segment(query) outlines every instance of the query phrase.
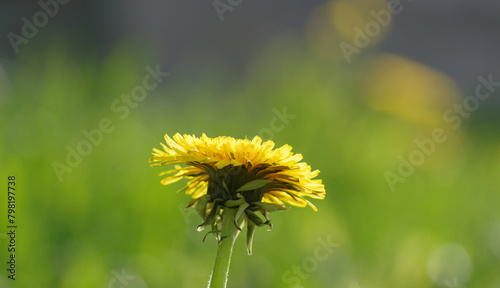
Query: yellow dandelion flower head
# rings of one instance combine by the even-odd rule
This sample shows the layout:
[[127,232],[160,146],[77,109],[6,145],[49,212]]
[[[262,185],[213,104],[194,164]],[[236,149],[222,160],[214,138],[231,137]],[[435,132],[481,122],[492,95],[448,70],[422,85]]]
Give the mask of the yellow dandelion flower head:
[[319,174],[318,170],[312,171],[310,166],[301,161],[303,155],[291,153],[292,147],[287,145],[274,149],[274,141],[262,142],[261,138],[257,136],[250,140],[222,136],[215,138],[210,138],[203,134],[200,138],[188,135],[181,136],[178,132],[171,138],[165,134],[166,145],[162,143],[163,150],[153,149],[153,156],[150,160],[151,166],[159,166],[175,164],[175,169],[160,173],[160,176],[170,175],[162,180],[162,184],[166,185],[186,178],[191,179],[184,188],[180,190],[192,195],[193,199],[186,208],[195,207],[204,222],[197,227],[199,231],[210,225],[213,229],[207,234],[213,233],[220,242],[225,236],[221,235],[224,228],[219,229],[219,225],[222,221],[224,212],[234,213],[234,225],[239,230],[247,222],[247,253],[252,254],[252,244],[255,227],[266,225],[273,228],[267,213],[288,209],[282,205],[286,203],[296,206],[303,207],[308,205],[317,210],[315,206],[303,197],[323,199],[325,195],[325,188],[319,179],[312,180]]
[[165,185],[176,182],[184,178],[191,179],[183,189],[196,200],[206,195],[213,199],[219,199],[223,201],[244,199],[248,203],[258,202],[276,204],[282,206],[284,202],[296,206],[302,207],[309,205],[316,211],[316,207],[303,197],[323,199],[325,195],[325,189],[320,179],[312,180],[319,174],[319,170],[311,171],[311,167],[304,162],[299,162],[303,159],[301,154],[293,154],[291,146],[287,145],[274,149],[275,143],[271,140],[263,142],[257,135],[252,139],[238,139],[224,136],[210,138],[204,134],[199,138],[192,135],[181,135],[177,133],[171,138],[165,134],[166,145],[162,143],[163,150],[153,149],[152,166],[160,166],[174,164],[188,164],[185,166],[175,165],[175,169],[160,173],[160,176],[171,175],[160,182]]

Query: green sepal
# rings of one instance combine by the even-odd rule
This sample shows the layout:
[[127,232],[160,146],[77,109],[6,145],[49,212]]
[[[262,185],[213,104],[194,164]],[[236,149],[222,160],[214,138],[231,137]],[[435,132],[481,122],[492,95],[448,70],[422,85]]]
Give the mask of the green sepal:
[[233,200],[227,200],[223,205],[227,207],[236,207],[241,205],[245,203],[245,198],[239,198],[241,199]]
[[289,210],[290,209],[286,207],[278,204],[263,202],[252,202],[252,205],[254,205],[258,206],[263,209],[270,212],[281,211]]
[[[244,211],[247,213],[248,219],[254,222],[254,224],[260,227],[264,225],[268,225],[270,227],[266,230],[270,231],[272,230],[273,226],[269,218],[268,217],[268,211],[264,210],[264,213],[259,213],[263,216],[261,218],[257,213],[256,213],[248,209]],[[263,217],[267,220],[265,222],[262,218]]]
[[206,194],[207,195],[204,195],[197,200],[199,200],[196,206],[196,210],[202,219],[205,219],[206,215],[206,210],[208,202],[209,201],[211,196]]
[[240,221],[238,221],[240,217],[249,206],[249,204],[245,202],[246,203],[241,204],[238,209],[235,215],[234,223],[237,229],[241,231],[241,227],[239,227],[238,222]]
[[264,186],[270,182],[274,180],[272,179],[258,179],[249,182],[245,184],[236,190],[236,192],[246,191],[255,190],[260,188]]
[[249,219],[250,220],[256,225],[260,227],[261,226],[268,224],[269,221],[265,221],[254,212],[247,209],[245,211]]
[[203,230],[207,224],[212,223],[210,222],[214,221],[216,215],[219,209],[218,205],[214,204],[214,205],[209,215],[205,218],[203,223],[198,226],[197,229],[199,231],[203,231]]
[[252,248],[253,238],[256,226],[254,222],[250,220],[248,220],[247,227],[247,233],[246,244],[248,255],[251,255],[252,253]]

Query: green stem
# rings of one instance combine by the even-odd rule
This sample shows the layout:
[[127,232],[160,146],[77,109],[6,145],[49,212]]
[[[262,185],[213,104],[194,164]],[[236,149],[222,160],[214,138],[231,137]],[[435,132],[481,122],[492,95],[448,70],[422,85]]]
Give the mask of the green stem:
[[[230,262],[234,243],[240,231],[235,226],[234,221],[237,209],[225,207],[222,213],[221,239],[218,244],[218,250],[214,267],[209,284],[209,288],[226,288],[228,277]],[[240,226],[242,221],[238,221]]]

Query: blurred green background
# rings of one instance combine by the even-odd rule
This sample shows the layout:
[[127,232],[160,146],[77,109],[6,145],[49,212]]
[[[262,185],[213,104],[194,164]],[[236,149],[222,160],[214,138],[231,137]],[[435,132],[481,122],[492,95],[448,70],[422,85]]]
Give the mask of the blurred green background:
[[[347,288],[392,287],[500,287],[500,191],[500,134],[498,130],[498,91],[493,91],[487,100],[478,100],[478,107],[465,117],[451,111],[480,84],[479,75],[487,78],[491,71],[476,70],[465,89],[451,76],[409,57],[376,50],[392,30],[388,26],[354,61],[347,64],[337,45],[356,36],[350,28],[370,20],[369,10],[384,6],[350,5],[345,0],[320,3],[308,12],[302,33],[288,31],[261,41],[236,74],[229,64],[215,59],[197,62],[204,54],[197,50],[195,60],[164,64],[134,32],[120,36],[104,53],[88,50],[57,32],[42,32],[15,57],[5,56],[0,63],[1,170],[5,188],[8,174],[17,176],[17,281],[7,279],[6,193],[2,193],[0,212],[0,257],[2,263],[0,287],[205,287],[215,259],[216,241],[195,230],[201,219],[192,211],[183,211],[191,197],[175,193],[185,182],[162,187],[158,174],[166,169],[148,167],[152,148],[159,147],[164,134],[224,135],[241,138],[259,135],[280,145],[289,144],[315,169],[319,169],[327,192],[326,199],[313,201],[320,211],[294,207],[290,211],[271,214],[274,230],[258,229],[254,239],[254,255],[246,256],[244,236],[237,240],[230,270],[229,287],[335,287]],[[141,84],[148,68],[158,66],[170,75],[140,101],[131,101],[127,116],[111,107]],[[95,131],[104,119],[111,121],[113,128],[72,167],[67,162],[68,149],[78,151],[87,140],[84,131]],[[412,173],[391,184],[387,174],[398,175],[401,164],[418,154],[424,157]],[[433,151],[428,156],[416,142],[428,141],[436,128],[445,131],[446,142],[429,144]],[[334,249],[318,258],[317,251],[326,240],[336,243]],[[55,172],[55,161],[69,168],[63,172]],[[461,123],[449,121],[445,115],[459,117]],[[359,18],[339,19],[356,11]],[[279,118],[285,110],[289,118]],[[228,18],[220,25],[231,25]],[[189,53],[178,56],[188,60]]]

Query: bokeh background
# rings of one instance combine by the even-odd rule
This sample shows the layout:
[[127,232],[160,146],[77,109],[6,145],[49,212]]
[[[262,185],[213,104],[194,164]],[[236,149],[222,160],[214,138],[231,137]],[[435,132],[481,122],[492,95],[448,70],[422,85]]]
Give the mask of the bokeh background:
[[[244,236],[238,239],[233,256],[228,287],[330,287],[351,288],[500,287],[500,180],[499,85],[480,88],[480,93],[490,93],[490,98],[479,101],[475,95],[482,78],[500,82],[499,1],[363,1],[359,0],[303,1],[70,1],[0,1],[0,174],[6,188],[8,174],[17,176],[17,281],[7,279],[6,193],[2,193],[0,212],[0,287],[206,287],[216,252],[216,241],[195,230],[201,219],[192,211],[183,211],[191,197],[175,193],[184,183],[163,187],[157,174],[164,169],[148,167],[152,147],[159,147],[164,134],[226,135],[241,138],[261,135],[264,139],[293,146],[314,169],[319,169],[327,191],[326,199],[314,202],[320,211],[294,207],[289,211],[272,215],[274,230],[257,229],[252,257],[246,255]],[[138,101],[121,101],[137,88],[148,74],[147,67],[171,73],[158,86]],[[115,128],[89,147],[84,131],[95,131],[105,118]],[[319,258],[316,252],[324,241],[335,243],[335,248]],[[445,141],[428,144],[436,128],[443,132]],[[341,47],[347,43],[356,50],[346,58]],[[86,155],[66,156],[80,149]]]

